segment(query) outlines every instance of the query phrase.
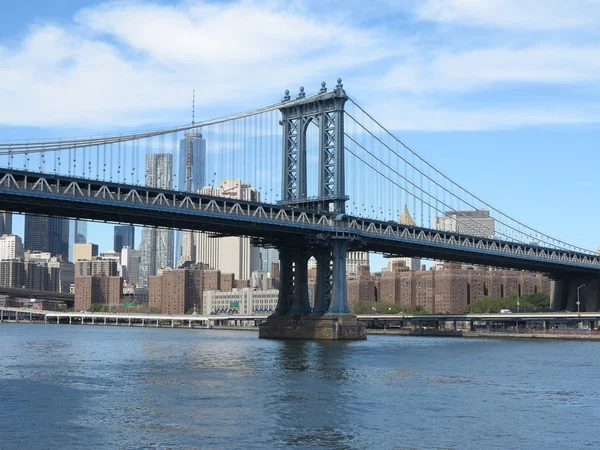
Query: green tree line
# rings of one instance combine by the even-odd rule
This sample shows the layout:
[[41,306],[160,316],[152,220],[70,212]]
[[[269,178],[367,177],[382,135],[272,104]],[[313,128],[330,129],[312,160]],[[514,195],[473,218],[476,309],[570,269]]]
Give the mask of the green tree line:
[[382,314],[397,314],[401,312],[405,314],[429,314],[426,310],[420,306],[417,306],[413,308],[405,308],[401,310],[395,303],[389,302],[376,302],[360,301],[351,305],[351,310],[353,314],[375,314],[373,313]]
[[[474,313],[497,313],[502,309],[509,309],[513,312],[517,312],[517,298],[516,294],[512,294],[511,296],[503,298],[498,298],[484,297],[475,301],[468,306],[468,311]],[[546,294],[539,293],[537,294],[529,294],[519,297],[519,307],[521,310],[526,309],[546,309],[550,308],[550,297]]]

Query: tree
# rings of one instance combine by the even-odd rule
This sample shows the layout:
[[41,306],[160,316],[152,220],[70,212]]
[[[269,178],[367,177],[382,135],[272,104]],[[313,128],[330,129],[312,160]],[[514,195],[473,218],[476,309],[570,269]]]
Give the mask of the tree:
[[520,309],[547,309],[550,305],[550,300],[548,294],[527,294],[517,299],[517,294],[513,294],[508,297],[498,298],[484,297],[475,301],[469,305],[468,310],[473,313],[497,313],[502,309],[509,309],[515,313],[517,310],[517,301],[518,299]]
[[90,311],[93,312],[105,312],[106,310],[106,305],[101,303],[94,303],[91,308]]

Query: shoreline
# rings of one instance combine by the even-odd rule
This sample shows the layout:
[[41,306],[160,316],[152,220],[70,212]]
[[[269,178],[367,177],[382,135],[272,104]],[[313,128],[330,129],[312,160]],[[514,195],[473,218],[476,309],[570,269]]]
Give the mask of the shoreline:
[[[475,338],[486,339],[498,339],[517,340],[522,339],[533,340],[553,340],[600,341],[600,333],[585,332],[579,333],[570,333],[566,332],[552,333],[521,332],[521,333],[507,332],[451,331],[419,330],[372,329],[367,328],[367,335],[419,337]],[[200,326],[178,325],[172,326],[167,324],[153,325],[148,324],[144,325],[136,323],[117,325],[113,323],[102,324],[103,322],[79,324],[75,323],[69,324],[64,323],[60,324],[35,320],[31,321],[27,320],[20,320],[4,319],[0,324],[5,323],[10,323],[44,325],[63,325],[109,327],[130,328],[163,328],[184,329],[230,331],[252,331],[257,332],[260,328],[252,326]]]

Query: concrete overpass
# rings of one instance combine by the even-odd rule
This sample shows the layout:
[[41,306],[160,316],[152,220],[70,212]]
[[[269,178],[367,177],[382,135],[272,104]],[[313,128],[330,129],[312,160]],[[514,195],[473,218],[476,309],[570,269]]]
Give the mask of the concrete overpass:
[[6,295],[11,297],[24,298],[31,298],[47,300],[62,301],[70,305],[74,304],[74,294],[45,291],[41,291],[28,289],[5,287],[0,286],[0,294]]

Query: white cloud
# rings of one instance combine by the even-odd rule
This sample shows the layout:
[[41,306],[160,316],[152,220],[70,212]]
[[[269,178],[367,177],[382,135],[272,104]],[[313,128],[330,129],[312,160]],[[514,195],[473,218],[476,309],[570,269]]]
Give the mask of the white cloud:
[[[574,45],[547,31],[502,42],[492,39],[476,42],[455,34],[452,41],[437,38],[435,28],[425,36],[419,24],[411,23],[398,32],[396,15],[390,24],[378,20],[375,28],[364,28],[334,8],[326,13],[304,3],[242,1],[223,3],[196,1],[171,6],[136,2],[111,2],[79,11],[70,24],[61,26],[44,24],[30,27],[25,38],[16,46],[0,46],[0,125],[66,126],[109,130],[115,127],[135,128],[147,123],[176,124],[188,121],[191,92],[195,87],[199,120],[278,101],[287,86],[294,96],[300,83],[305,85],[308,94],[316,91],[322,78],[328,80],[330,89],[336,76],[343,76],[349,94],[368,99],[380,111],[389,112],[396,127],[424,130],[487,129],[549,124],[599,123],[597,86],[600,79],[600,41],[589,38],[586,45]],[[560,4],[552,0],[541,16],[534,15],[538,2],[524,2],[521,18],[508,22],[519,2],[487,2],[471,0],[428,0],[417,9],[420,18],[449,24],[451,34],[455,23],[537,28],[517,21],[544,16],[545,29],[562,28],[578,19],[583,27],[600,0],[580,2],[563,14]],[[533,105],[518,98],[494,98],[495,87],[508,87],[562,85],[591,91],[587,97],[569,98],[548,88],[543,104]],[[486,105],[473,107],[463,99],[468,95],[478,105],[477,95],[484,93]],[[360,2],[353,2],[354,16],[361,17]],[[400,18],[397,5],[389,9]],[[584,5],[589,5],[589,15],[582,14]],[[373,15],[372,5],[364,8]],[[439,34],[448,37],[448,28]]]
[[413,56],[402,63],[393,66],[383,79],[381,83],[389,89],[397,89],[415,93],[451,92],[461,93],[479,90],[501,83],[533,83],[573,85],[600,82],[600,47],[571,47],[545,44],[526,48],[492,48],[452,52],[444,51],[437,53]]
[[156,121],[173,123],[168,114],[189,103],[192,88],[196,88],[198,103],[207,108],[235,102],[243,108],[258,105],[253,101],[279,100],[285,86],[297,86],[304,80],[315,82],[314,89],[306,88],[309,93],[319,89],[315,78],[338,73],[392,53],[382,41],[372,33],[344,24],[323,24],[310,17],[300,17],[275,4],[256,2],[217,4],[198,2],[191,6],[174,7],[135,3],[110,3],[81,11],[76,17],[77,25],[66,29],[50,25],[33,27],[18,49],[0,48],[3,60],[0,70],[0,123],[11,125],[54,125],[105,126],[117,124],[128,126]]
[[447,23],[457,23],[462,25],[487,26],[515,29],[535,30],[572,29],[597,27],[600,14],[600,2],[596,0],[546,0],[542,1],[528,0],[426,0],[418,3],[415,12],[419,19]]
[[376,117],[381,117],[383,125],[392,130],[435,131],[441,132],[448,131],[474,131],[508,129],[531,126],[562,126],[596,124],[600,123],[600,103],[582,108],[575,108],[571,106],[557,105],[549,107],[516,105],[501,107],[489,108],[483,107],[463,109],[433,105],[416,104],[407,99],[392,99],[383,104],[367,103],[365,108]]

